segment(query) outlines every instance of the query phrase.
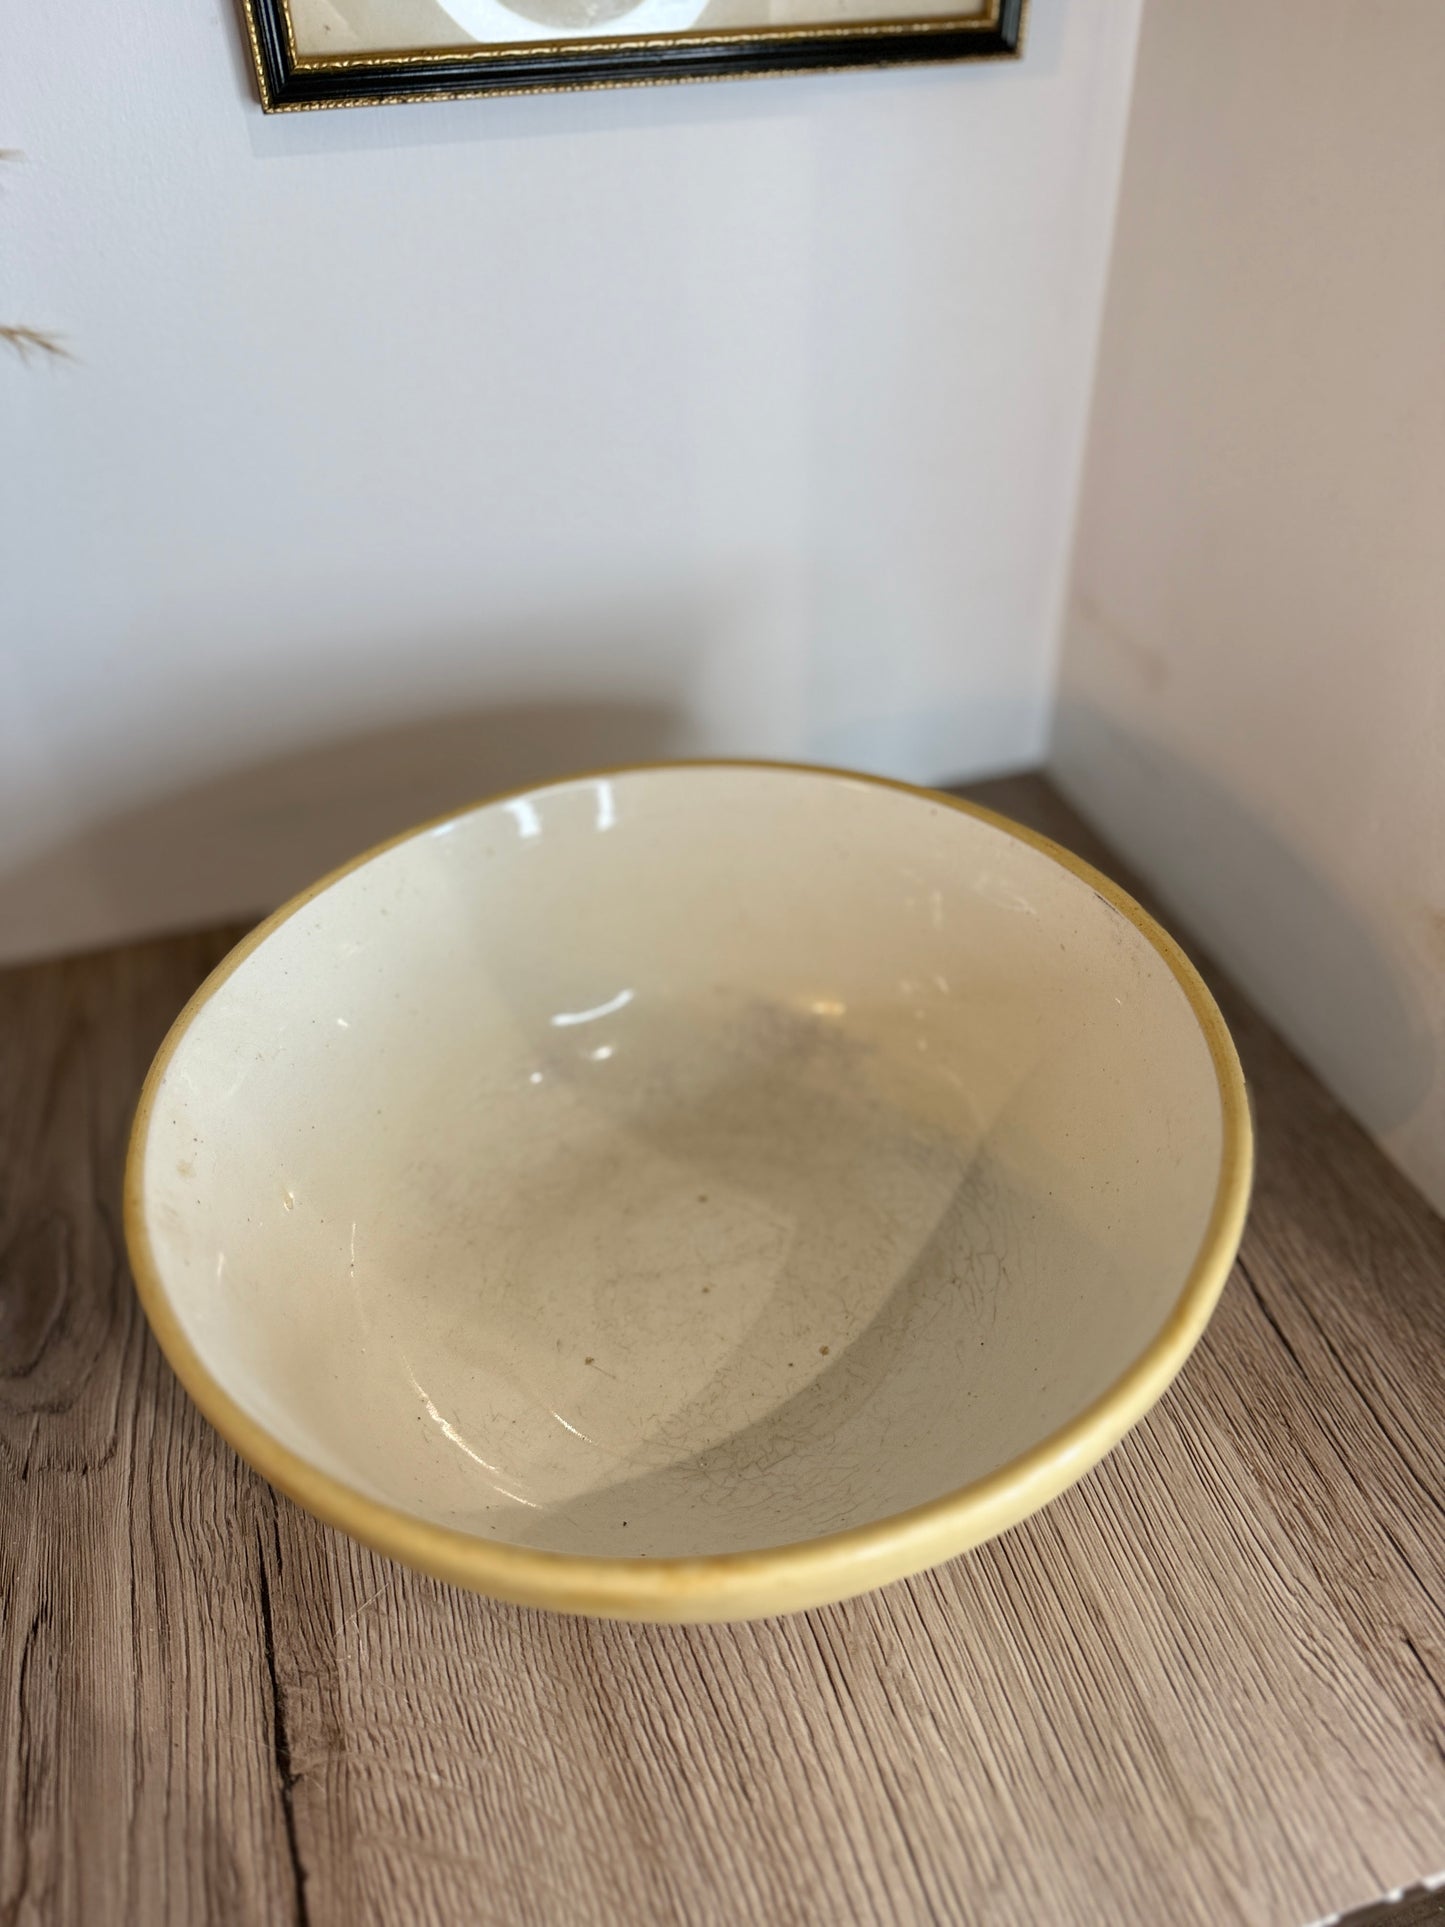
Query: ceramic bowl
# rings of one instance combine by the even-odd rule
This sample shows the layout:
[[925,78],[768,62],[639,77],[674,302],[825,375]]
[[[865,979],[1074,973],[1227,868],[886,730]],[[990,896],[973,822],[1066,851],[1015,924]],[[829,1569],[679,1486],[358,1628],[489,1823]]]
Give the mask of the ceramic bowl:
[[314,1513],[402,1561],[512,1601],[619,1617],[686,1621],[760,1616],[844,1597],[945,1559],[1026,1516],[1086,1471],[1161,1394],[1199,1336],[1235,1254],[1247,1201],[1251,1137],[1240,1067],[1214,1003],[1175,944],[1116,886],[1036,835],[941,795],[839,772],[778,765],[682,763],[580,778],[483,804],[408,834],[331,876],[261,925],[217,970],[180,1016],[151,1070],[133,1130],[125,1220],[137,1286],[161,1345],[204,1414],[268,1479]]

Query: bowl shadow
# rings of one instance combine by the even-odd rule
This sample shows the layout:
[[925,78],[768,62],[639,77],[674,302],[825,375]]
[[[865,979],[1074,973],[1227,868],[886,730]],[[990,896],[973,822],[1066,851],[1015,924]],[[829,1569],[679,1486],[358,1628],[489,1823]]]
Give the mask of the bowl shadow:
[[8,961],[94,946],[123,935],[195,928],[265,911],[370,847],[427,819],[509,789],[552,781],[581,769],[663,759],[688,750],[687,721],[681,709],[666,702],[596,700],[523,701],[406,720],[303,746],[221,771],[202,782],[159,794],[34,851],[0,875],[0,940]]
[[1354,906],[1286,834],[1157,737],[1145,739],[1083,700],[1068,697],[1058,713],[1048,774],[1130,861],[1159,902],[1164,921],[1195,930],[1216,960],[1373,1133],[1386,1133],[1411,1121],[1431,1099],[1439,1053],[1429,1019],[1410,977],[1373,927],[1364,906]]

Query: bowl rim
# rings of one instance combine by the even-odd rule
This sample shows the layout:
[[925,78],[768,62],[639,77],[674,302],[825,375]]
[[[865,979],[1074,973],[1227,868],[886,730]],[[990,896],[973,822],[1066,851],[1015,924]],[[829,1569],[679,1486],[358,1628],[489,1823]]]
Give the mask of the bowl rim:
[[[625,764],[513,788],[442,813],[369,848],[300,891],[246,934],[208,975],[177,1015],[148,1069],[131,1127],[123,1181],[123,1226],[136,1292],[164,1356],[202,1415],[265,1479],[323,1522],[423,1573],[514,1603],[599,1617],[672,1622],[739,1620],[795,1611],[847,1598],[941,1563],[1027,1517],[1093,1467],[1163,1395],[1197,1342],[1230,1273],[1243,1231],[1253,1175],[1253,1131],[1246,1083],[1232,1039],[1213,997],[1180,946],[1129,894],[1071,850],[983,805],[908,782],[827,765],[767,759],[695,758]],[[592,781],[695,770],[788,772],[875,786],[987,823],[1063,866],[1130,922],[1163,959],[1185,997],[1208,1049],[1221,1105],[1220,1161],[1212,1209],[1179,1295],[1155,1338],[1090,1406],[1027,1450],[983,1477],[914,1507],[835,1533],[757,1550],[682,1557],[598,1557],[522,1547],[427,1521],[357,1490],[291,1449],[238,1403],[200,1359],[165,1287],[148,1231],[144,1170],[152,1113],[170,1063],[199,1014],[241,964],[290,918],[350,873],[411,839],[500,803]]]

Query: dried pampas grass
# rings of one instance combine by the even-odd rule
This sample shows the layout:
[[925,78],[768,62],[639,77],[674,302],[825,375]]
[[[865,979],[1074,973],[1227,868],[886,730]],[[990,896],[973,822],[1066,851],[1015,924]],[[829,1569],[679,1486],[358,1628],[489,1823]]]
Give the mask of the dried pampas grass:
[[[28,326],[0,324],[0,340],[27,361],[33,355],[44,358],[71,359],[69,352],[57,336]],[[18,150],[0,149],[0,163],[22,158]]]

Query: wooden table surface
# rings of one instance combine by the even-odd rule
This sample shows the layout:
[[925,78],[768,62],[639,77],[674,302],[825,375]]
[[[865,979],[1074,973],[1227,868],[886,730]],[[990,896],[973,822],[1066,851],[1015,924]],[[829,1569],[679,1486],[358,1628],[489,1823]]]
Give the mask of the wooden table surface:
[[[146,1063],[181,1002],[238,933],[220,930],[0,974],[0,1453],[5,1481],[0,1659],[0,1922],[602,1923],[1024,1922],[1029,1927],[1297,1927],[1445,1868],[1445,1227],[1246,1004],[1215,978],[1253,1087],[1261,1146],[1256,1196],[1243,1254],[1204,1342],[1163,1404],[1081,1485],[996,1543],[881,1594],[787,1620],[697,1630],[586,1623],[498,1605],[417,1576],[321,1527],[254,1476],[198,1417],[153,1345],[127,1279],[117,1200],[125,1133]],[[1040,779],[1016,779],[979,792],[1113,868],[1081,824]]]

